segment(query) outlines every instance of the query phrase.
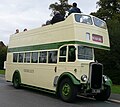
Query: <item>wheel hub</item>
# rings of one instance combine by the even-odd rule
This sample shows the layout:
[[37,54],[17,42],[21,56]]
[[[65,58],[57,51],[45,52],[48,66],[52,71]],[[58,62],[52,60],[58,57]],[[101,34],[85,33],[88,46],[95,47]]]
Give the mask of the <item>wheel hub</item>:
[[68,96],[70,92],[70,86],[67,84],[65,84],[62,89],[62,93],[64,96]]

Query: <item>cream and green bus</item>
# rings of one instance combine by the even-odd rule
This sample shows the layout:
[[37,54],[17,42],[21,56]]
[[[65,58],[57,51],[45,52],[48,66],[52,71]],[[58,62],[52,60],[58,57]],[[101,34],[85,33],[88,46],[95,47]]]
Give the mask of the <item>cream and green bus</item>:
[[93,96],[96,100],[100,100],[104,101],[108,99],[110,95],[111,91],[111,81],[108,76],[103,75],[103,65],[95,61],[94,50],[95,48],[99,49],[110,50],[109,37],[107,27],[105,22],[98,18],[91,15],[80,14],[78,13],[74,13],[69,16],[63,21],[54,24],[45,26],[31,30],[26,31],[11,35],[8,47],[7,59],[6,64],[6,72],[5,76],[7,81],[12,82],[14,87],[18,88],[21,86],[28,86],[55,93],[64,101],[69,102],[75,101],[76,95]]

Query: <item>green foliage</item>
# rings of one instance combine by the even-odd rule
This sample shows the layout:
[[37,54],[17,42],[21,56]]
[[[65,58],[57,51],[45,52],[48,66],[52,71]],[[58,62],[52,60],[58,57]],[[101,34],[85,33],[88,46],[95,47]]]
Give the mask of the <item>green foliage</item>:
[[6,61],[7,49],[7,47],[3,46],[5,47],[0,47],[0,69],[4,69],[4,61]]
[[0,74],[6,75],[5,74],[5,70],[0,70]]
[[95,13],[91,13],[94,15],[106,21],[108,26],[109,36],[110,38],[111,50],[109,51],[96,50],[95,52],[96,56],[96,60],[97,60],[102,63],[104,64],[104,73],[109,76],[112,80],[114,84],[120,84],[120,0],[101,0],[97,3],[100,7],[100,9]]
[[99,9],[96,13],[92,13],[93,15],[97,15],[96,16],[101,18],[105,20],[110,20],[114,18],[115,17],[119,20],[120,20],[120,16],[118,17],[117,17],[119,13],[120,15],[120,0],[99,0],[97,3],[97,4],[100,8]]
[[59,2],[60,3],[56,2],[54,4],[50,4],[49,9],[53,10],[52,11],[52,14],[50,15],[52,15],[54,11],[59,11],[64,17],[66,13],[65,11],[70,10],[68,9],[72,6],[68,4],[68,0],[58,0]]
[[113,85],[112,88],[112,93],[120,94],[120,85]]
[[120,22],[115,20],[111,20],[113,21],[108,22],[108,26],[110,38],[111,50],[109,51],[96,50],[96,59],[100,62],[104,64],[104,73],[108,75],[112,80],[114,84],[120,84]]

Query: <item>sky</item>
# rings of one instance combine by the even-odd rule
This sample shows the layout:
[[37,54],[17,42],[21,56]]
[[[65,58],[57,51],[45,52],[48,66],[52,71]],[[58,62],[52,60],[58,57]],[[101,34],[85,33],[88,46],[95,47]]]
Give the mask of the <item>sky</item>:
[[[9,41],[9,39],[10,35],[14,34],[16,29],[19,29],[21,33],[23,30],[23,29],[27,28],[28,30],[40,27],[42,27],[40,26],[46,22],[46,20],[49,20],[53,17],[50,17],[51,11],[50,9],[49,11],[49,5],[53,3],[58,2],[58,0],[0,0],[1,1],[0,4],[0,41],[2,41],[6,44],[4,45],[8,45]],[[68,3],[71,4],[74,2],[76,2],[83,13],[88,14],[90,14],[92,12],[96,12],[97,10],[96,6],[97,8],[96,2],[99,0],[68,0]]]

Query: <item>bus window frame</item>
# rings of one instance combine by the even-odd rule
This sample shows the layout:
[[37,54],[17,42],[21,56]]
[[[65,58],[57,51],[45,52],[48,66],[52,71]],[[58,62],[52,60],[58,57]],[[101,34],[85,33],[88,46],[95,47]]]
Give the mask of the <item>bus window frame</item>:
[[[107,29],[107,25],[105,21],[101,20],[101,19],[94,16],[93,18],[93,22],[95,26],[106,30]],[[96,19],[104,23],[105,25],[105,27],[100,26],[94,22],[97,22],[95,21]]]
[[[76,55],[76,46],[74,45],[68,45],[67,48],[67,61],[68,63],[72,63],[76,61],[77,56]],[[75,54],[75,60],[73,61],[69,61],[69,49],[70,47],[74,47],[75,48],[74,53],[75,51],[74,56]]]
[[[64,45],[60,47],[58,53],[58,62],[61,63],[66,63],[67,61],[67,55],[68,51],[67,53],[68,47],[67,45]],[[66,47],[66,56],[60,56],[60,50],[64,47]],[[60,61],[60,58],[64,58],[65,57],[66,58],[65,61]]]
[[[67,44],[69,45],[64,45],[59,48],[58,55],[58,63],[75,63],[77,60],[77,48],[76,44]],[[68,61],[68,56],[69,52],[68,54],[69,48],[69,46],[74,46],[75,48],[75,61]],[[66,61],[65,62],[61,62],[59,61],[60,55],[60,49],[66,46]]]
[[[92,48],[92,59],[91,60],[87,59],[79,59],[78,56],[78,46],[84,46],[86,45],[77,45],[76,48],[76,60],[79,61],[94,61],[95,58],[94,49],[95,48],[91,47],[89,48]],[[90,46],[86,46],[87,47],[88,47]]]
[[[18,63],[18,59],[19,53],[13,53],[12,56],[13,54],[12,62],[14,63]],[[15,62],[14,60],[14,55],[17,54],[17,58]]]
[[[24,63],[31,63],[31,54],[32,52],[27,52],[27,50],[24,54]],[[27,61],[28,57],[26,57],[26,53],[27,55],[29,53],[30,55],[29,59],[30,61],[29,62]]]
[[[89,26],[94,25],[93,19],[90,15],[78,14],[74,14],[74,21],[77,23],[88,25],[91,25]],[[88,24],[88,23],[81,22],[76,20],[76,15],[85,16],[86,16],[90,17],[91,21],[92,22]]]
[[[18,53],[18,57],[17,62],[20,63],[24,63],[24,56],[26,54],[22,53]],[[24,55],[22,56],[22,61],[20,61],[20,54]]]
[[[38,60],[39,54],[39,52],[31,52],[31,56],[30,54],[31,58],[30,56],[31,61],[29,62],[34,63],[39,63],[39,58]],[[37,53],[37,60],[36,61],[38,62],[34,62],[34,58],[36,57],[33,57],[33,53],[34,54]]]
[[[47,63],[50,64],[57,64],[58,62],[58,50],[50,50],[48,51],[47,52]],[[57,62],[49,62],[49,52],[57,52],[56,61]]]
[[[39,51],[38,54],[38,63],[41,64],[47,64],[48,62],[48,51],[47,50],[45,51]],[[42,52],[46,53],[46,62],[40,62],[40,53],[44,53]]]

